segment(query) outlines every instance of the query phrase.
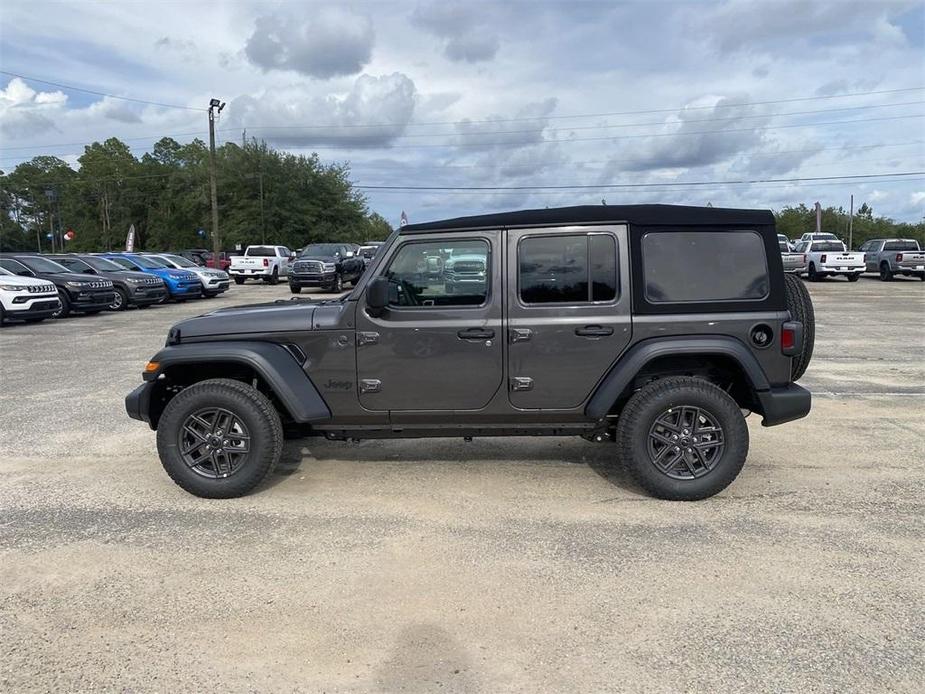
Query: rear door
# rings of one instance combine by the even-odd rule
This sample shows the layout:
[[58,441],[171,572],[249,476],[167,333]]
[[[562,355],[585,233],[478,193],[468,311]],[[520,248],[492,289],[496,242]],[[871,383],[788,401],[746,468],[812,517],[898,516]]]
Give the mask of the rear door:
[[509,400],[514,407],[522,409],[572,409],[582,405],[631,339],[631,319],[626,226],[617,225],[610,227],[570,227],[512,230],[508,232],[507,276]]

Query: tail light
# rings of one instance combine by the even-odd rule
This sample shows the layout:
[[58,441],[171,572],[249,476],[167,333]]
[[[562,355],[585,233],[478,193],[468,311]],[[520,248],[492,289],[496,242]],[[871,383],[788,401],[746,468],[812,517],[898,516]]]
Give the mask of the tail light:
[[803,324],[798,321],[788,321],[782,324],[780,335],[782,353],[787,356],[794,356],[800,349],[803,338]]
[[903,259],[903,255],[902,253],[898,253],[897,255],[896,253],[896,262],[901,262]]
[[806,254],[802,254],[802,258],[801,263],[804,264],[806,263]]
[[263,265],[264,267],[268,267],[269,266],[269,262],[268,258],[264,258],[263,261]]
[[820,258],[820,262],[823,263],[825,263],[827,259],[827,255],[826,254],[822,254]]

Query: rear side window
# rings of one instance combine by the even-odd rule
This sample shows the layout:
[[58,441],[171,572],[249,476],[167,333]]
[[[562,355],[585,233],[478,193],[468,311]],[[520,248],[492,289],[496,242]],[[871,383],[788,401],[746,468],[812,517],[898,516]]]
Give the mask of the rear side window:
[[889,251],[919,251],[918,242],[914,241],[899,241],[887,242],[884,246],[884,250]]
[[528,304],[609,302],[617,297],[617,252],[615,238],[609,234],[569,234],[571,235],[526,237],[519,245],[519,288],[521,300]]
[[769,295],[769,277],[764,243],[760,235],[753,231],[715,232],[703,231],[691,232],[679,231],[650,233],[644,235],[642,241],[643,266],[646,298],[650,303],[677,303],[760,300]]

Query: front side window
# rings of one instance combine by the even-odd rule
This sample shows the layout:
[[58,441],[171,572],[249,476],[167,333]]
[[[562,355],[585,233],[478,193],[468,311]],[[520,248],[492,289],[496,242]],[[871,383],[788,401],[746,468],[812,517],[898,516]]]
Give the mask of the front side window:
[[768,296],[770,284],[764,242],[761,236],[752,230],[726,232],[692,231],[653,232],[645,235],[642,240],[643,267],[646,299],[652,303],[680,303],[760,300]]
[[17,261],[9,258],[0,258],[0,267],[15,275],[32,276],[34,273],[28,268]]
[[138,270],[141,268],[136,265],[130,260],[126,258],[120,257],[115,257],[110,260],[125,269],[132,270]]
[[612,301],[617,296],[617,258],[615,238],[609,234],[571,234],[528,237],[521,241],[518,252],[520,299],[527,304],[567,303],[571,304]]
[[490,246],[485,240],[441,240],[429,242],[410,242],[401,246],[397,251],[384,275],[390,282],[390,305],[397,307],[467,306],[481,306],[487,301],[490,279]]

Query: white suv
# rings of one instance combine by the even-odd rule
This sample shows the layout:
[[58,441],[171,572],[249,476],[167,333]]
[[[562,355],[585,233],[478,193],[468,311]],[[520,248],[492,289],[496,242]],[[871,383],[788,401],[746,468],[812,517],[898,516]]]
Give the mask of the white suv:
[[7,319],[20,319],[29,322],[36,322],[52,316],[61,306],[56,285],[51,281],[36,278],[20,276],[0,267],[0,325]]
[[162,254],[146,253],[143,255],[151,255],[161,260],[174,268],[188,271],[196,274],[202,284],[203,297],[208,298],[216,296],[228,290],[230,286],[230,276],[222,270],[198,266],[187,258],[173,254]]

